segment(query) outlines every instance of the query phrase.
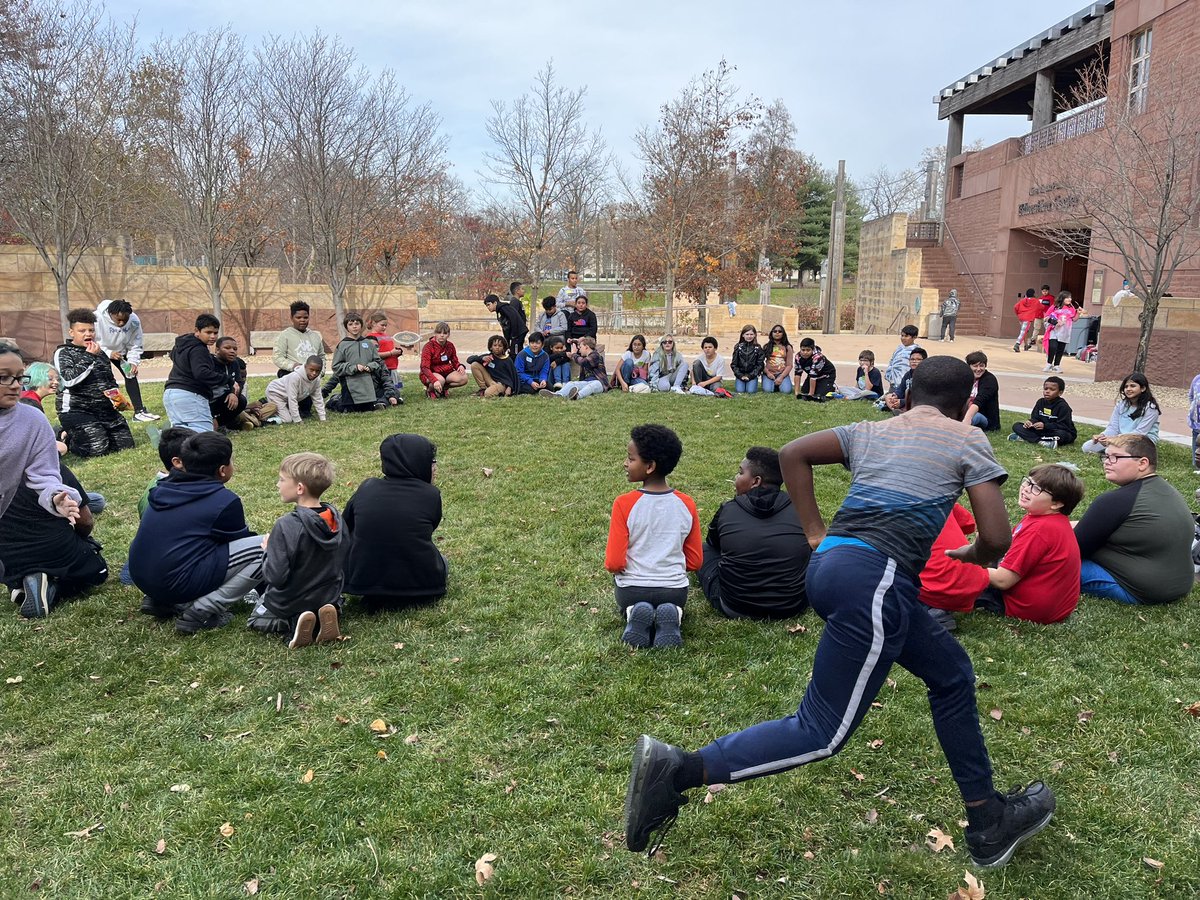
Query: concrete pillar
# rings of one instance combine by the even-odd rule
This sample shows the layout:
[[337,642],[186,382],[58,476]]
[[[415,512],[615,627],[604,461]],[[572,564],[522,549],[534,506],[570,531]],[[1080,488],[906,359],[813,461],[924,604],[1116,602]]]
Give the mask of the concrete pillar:
[[945,212],[952,197],[950,190],[953,172],[953,160],[962,153],[963,137],[964,115],[959,113],[948,116],[948,130],[946,142],[946,154],[942,192],[943,201],[941,219],[945,220]]
[[1047,126],[1053,122],[1054,116],[1054,71],[1050,69],[1044,69],[1037,72],[1035,78],[1035,90],[1033,106],[1032,129],[1036,131]]

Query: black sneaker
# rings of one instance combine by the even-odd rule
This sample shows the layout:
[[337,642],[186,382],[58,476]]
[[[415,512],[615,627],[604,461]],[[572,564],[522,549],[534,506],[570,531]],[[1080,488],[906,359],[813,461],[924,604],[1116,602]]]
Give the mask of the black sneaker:
[[[641,852],[649,846],[648,855],[654,855],[676,819],[678,810],[689,799],[675,790],[673,778],[683,762],[684,753],[682,749],[659,741],[647,735],[641,735],[635,746],[625,806],[625,840],[629,851]],[[651,838],[657,831],[657,836],[651,846]]]
[[681,631],[682,610],[674,604],[662,604],[654,609],[655,632],[653,642],[654,648],[675,648],[684,646]]
[[640,602],[633,605],[626,610],[627,623],[622,636],[622,641],[636,648],[645,648],[651,646],[651,631],[655,622],[655,610],[648,602]]
[[227,625],[232,619],[232,612],[223,604],[218,601],[201,599],[193,602],[180,614],[176,621],[176,630],[182,634],[193,634],[199,631],[214,629]]
[[956,630],[957,624],[955,617],[949,611],[938,608],[929,607],[928,611],[931,618],[949,632]]
[[47,617],[54,603],[57,591],[54,581],[46,573],[34,573],[24,577],[22,581],[23,595],[21,599],[20,615],[29,619]]
[[966,834],[970,855],[975,866],[982,868],[996,868],[1007,864],[1018,846],[1044,828],[1050,821],[1056,806],[1055,796],[1049,787],[1039,781],[1022,788],[1015,789],[1004,798],[1005,807],[1001,819],[988,828],[973,831],[969,829]]

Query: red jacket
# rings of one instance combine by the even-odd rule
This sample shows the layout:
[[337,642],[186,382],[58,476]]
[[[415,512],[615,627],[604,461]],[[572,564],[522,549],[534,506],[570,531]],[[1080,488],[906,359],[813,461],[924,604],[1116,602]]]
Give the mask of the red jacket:
[[445,344],[440,344],[436,339],[432,339],[423,346],[420,365],[420,378],[423,383],[427,383],[433,373],[444,376],[458,370],[461,366],[453,343],[447,340]]
[[1022,297],[1013,307],[1014,312],[1017,316],[1019,321],[1024,322],[1029,322],[1044,316],[1045,307],[1043,307],[1039,298],[1031,297]]

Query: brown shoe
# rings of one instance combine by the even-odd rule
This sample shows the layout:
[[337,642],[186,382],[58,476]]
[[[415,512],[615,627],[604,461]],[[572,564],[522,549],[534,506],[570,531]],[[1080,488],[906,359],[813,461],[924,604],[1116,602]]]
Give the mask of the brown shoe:
[[305,611],[298,616],[296,627],[292,638],[288,645],[289,649],[297,649],[309,646],[314,643],[314,637],[317,627],[317,616],[310,611]]
[[325,643],[340,640],[341,636],[337,607],[332,604],[327,604],[319,608],[317,615],[319,622],[319,631],[316,638],[316,643]]

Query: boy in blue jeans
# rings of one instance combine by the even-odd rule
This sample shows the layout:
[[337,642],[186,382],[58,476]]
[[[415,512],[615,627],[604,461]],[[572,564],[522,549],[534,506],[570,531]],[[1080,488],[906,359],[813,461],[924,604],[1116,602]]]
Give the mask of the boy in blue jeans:
[[[892,664],[897,662],[926,682],[936,732],[966,806],[968,847],[976,867],[1005,865],[1019,844],[1047,825],[1056,806],[1052,791],[1039,781],[1004,797],[994,790],[990,762],[979,723],[973,669],[964,648],[918,603],[919,572],[957,497],[965,487],[979,526],[977,543],[947,552],[966,563],[993,565],[1010,545],[1009,525],[1000,486],[1006,478],[981,430],[962,423],[974,378],[967,364],[955,358],[933,357],[916,370],[912,386],[914,409],[892,419],[856,423],[796,438],[780,452],[781,470],[813,552],[806,577],[811,607],[825,620],[806,694],[795,714],[722,737],[691,754],[643,734],[635,748],[625,812],[626,844],[632,851],[644,850],[657,831],[656,847],[687,799],[681,792],[707,784],[737,782],[780,772],[832,756],[842,748],[867,713]],[[847,465],[853,478],[847,498],[826,531],[814,494],[813,465]]]
[[146,595],[141,610],[162,618],[176,617],[176,628],[182,635],[224,626],[233,619],[229,608],[261,583],[264,554],[261,536],[253,534],[247,526],[240,498],[224,486],[233,476],[232,444],[228,438],[214,432],[200,432],[186,439],[179,452],[183,470],[175,470],[155,485],[129,552],[129,568],[134,582]]

